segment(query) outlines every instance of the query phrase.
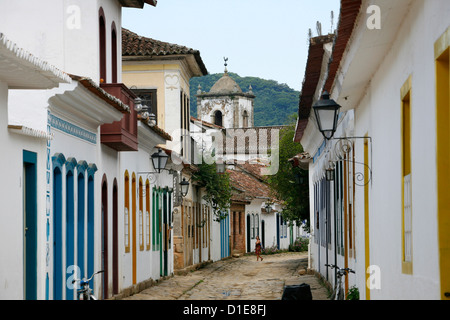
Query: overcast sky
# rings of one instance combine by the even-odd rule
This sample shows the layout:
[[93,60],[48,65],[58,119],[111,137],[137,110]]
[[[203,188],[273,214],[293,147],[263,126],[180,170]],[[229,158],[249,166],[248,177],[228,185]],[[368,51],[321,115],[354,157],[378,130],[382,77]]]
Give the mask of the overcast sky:
[[209,73],[222,73],[224,69],[223,57],[228,57],[228,70],[243,76],[254,76],[288,84],[292,89],[301,90],[308,51],[308,30],[311,29],[313,36],[317,35],[316,22],[321,21],[323,35],[331,31],[331,11],[334,11],[334,28],[336,28],[339,16],[340,0],[189,0],[159,0],[156,7],[145,5],[143,10],[127,8],[123,10],[122,26],[142,36],[189,47],[200,51],[201,57]]

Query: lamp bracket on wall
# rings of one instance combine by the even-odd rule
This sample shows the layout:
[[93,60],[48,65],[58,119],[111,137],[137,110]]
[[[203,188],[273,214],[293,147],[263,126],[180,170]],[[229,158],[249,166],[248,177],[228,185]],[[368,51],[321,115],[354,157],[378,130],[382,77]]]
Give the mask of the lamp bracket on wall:
[[[333,138],[331,139],[337,141],[334,146],[335,158],[339,161],[344,161],[358,165],[363,167],[363,171],[356,171],[356,168],[354,173],[355,179],[355,185],[360,186],[365,186],[372,182],[372,138],[367,136],[365,137],[351,137]],[[362,139],[368,142],[369,146],[370,165],[363,162],[356,161],[349,158],[350,155],[354,148],[354,140],[360,140]],[[364,168],[368,170],[368,176],[367,178],[364,172]]]
[[[141,172],[137,172],[138,177],[141,175],[146,176],[145,180],[144,178],[144,184],[148,180],[150,184],[154,184],[155,183],[158,176],[156,175],[161,173],[156,171],[153,172],[147,171],[143,171]],[[169,174],[176,175],[177,173],[177,171],[172,169],[160,169],[163,171],[168,171]],[[143,188],[143,197],[145,197],[145,188]],[[138,188],[138,193],[139,191],[139,186]]]

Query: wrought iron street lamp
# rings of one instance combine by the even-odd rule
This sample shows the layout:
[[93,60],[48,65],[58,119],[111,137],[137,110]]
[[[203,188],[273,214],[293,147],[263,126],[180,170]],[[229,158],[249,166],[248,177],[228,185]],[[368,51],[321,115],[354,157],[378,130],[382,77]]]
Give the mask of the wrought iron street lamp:
[[183,179],[180,183],[180,189],[182,197],[186,197],[187,194],[189,189],[189,181],[185,181],[187,180],[184,178]]
[[169,156],[160,148],[159,148],[157,152],[153,153],[151,157],[154,169],[159,173],[163,170],[165,169],[168,159]]
[[320,100],[313,105],[313,109],[315,114],[317,123],[320,131],[324,137],[328,140],[332,138],[336,130],[337,126],[340,106],[334,100],[330,99],[330,94],[326,91],[324,91]]

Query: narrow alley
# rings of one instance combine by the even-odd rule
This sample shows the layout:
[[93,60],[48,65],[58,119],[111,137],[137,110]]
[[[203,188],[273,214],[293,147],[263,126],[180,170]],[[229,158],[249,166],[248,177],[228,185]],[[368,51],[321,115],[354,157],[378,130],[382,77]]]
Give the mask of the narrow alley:
[[264,256],[263,261],[256,261],[255,256],[251,255],[228,259],[215,262],[195,271],[191,271],[183,275],[177,275],[161,281],[151,287],[131,296],[122,298],[124,300],[280,300],[282,296],[285,285],[293,285],[305,283],[311,286],[313,300],[328,300],[328,291],[314,275],[306,274],[307,264],[307,253],[280,253],[282,254],[268,255]]

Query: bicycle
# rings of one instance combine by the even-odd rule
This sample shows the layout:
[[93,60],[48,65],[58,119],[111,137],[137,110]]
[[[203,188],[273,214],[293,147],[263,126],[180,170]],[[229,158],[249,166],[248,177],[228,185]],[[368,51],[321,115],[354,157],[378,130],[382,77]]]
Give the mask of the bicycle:
[[89,283],[97,273],[98,274],[105,272],[102,270],[97,272],[96,272],[88,279],[84,278],[83,280],[78,279],[74,279],[72,282],[73,285],[76,282],[80,282],[80,287],[82,288],[77,291],[77,296],[78,300],[97,300],[97,299],[93,294],[93,290],[89,287]]
[[340,269],[337,265],[333,265],[325,264],[325,266],[329,267],[332,269],[336,268],[337,270],[337,278],[335,282],[335,286],[332,295],[332,299],[330,300],[344,300],[344,295],[345,297],[344,291],[342,287],[342,277],[346,275],[348,275],[348,273],[355,273],[355,271],[349,268]]

